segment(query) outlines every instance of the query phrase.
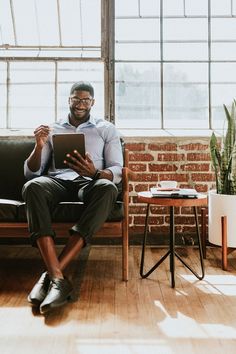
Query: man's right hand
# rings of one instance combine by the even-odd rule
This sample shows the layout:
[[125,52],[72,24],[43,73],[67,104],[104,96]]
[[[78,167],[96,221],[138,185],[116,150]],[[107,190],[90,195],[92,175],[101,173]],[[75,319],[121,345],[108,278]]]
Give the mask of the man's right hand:
[[45,125],[41,125],[35,129],[34,132],[37,147],[42,149],[44,145],[45,144],[48,137],[50,131],[50,127]]

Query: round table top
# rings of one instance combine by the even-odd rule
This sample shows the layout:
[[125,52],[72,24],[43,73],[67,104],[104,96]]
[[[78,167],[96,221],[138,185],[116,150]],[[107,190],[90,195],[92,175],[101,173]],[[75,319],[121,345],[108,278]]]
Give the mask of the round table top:
[[151,193],[152,192],[147,191],[145,192],[139,192],[137,197],[137,201],[140,202],[151,204],[155,204],[167,206],[196,206],[207,206],[207,202],[208,198],[206,194],[201,194],[199,193],[197,198],[177,198],[157,197],[153,197]]

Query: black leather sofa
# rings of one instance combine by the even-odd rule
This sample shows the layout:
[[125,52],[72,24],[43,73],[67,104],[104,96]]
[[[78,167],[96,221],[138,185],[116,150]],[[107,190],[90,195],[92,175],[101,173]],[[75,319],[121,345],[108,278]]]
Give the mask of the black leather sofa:
[[[23,163],[32,150],[34,145],[34,137],[0,137],[0,162],[1,166],[0,171],[0,237],[5,238],[28,237],[28,229],[25,210],[25,205],[22,199],[21,192],[25,180],[23,172]],[[103,236],[114,236],[122,238],[123,262],[122,260],[123,279],[128,280],[128,205],[129,201],[128,196],[128,180],[129,172],[127,167],[128,163],[128,151],[124,148],[125,164],[123,171],[123,184],[121,200],[117,202],[107,221],[96,235]],[[56,233],[57,237],[65,237],[74,221],[75,222],[84,206],[82,202],[61,202],[57,207],[52,215],[53,227]]]

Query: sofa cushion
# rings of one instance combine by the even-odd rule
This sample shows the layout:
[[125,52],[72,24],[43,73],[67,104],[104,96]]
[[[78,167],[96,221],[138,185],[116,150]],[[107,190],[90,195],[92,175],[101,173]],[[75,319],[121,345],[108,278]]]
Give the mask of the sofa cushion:
[[[81,202],[62,202],[58,204],[58,205],[55,209],[52,216],[52,221],[55,222],[76,222],[77,219],[78,221],[78,216],[80,216],[84,208],[84,204]],[[114,207],[109,216],[107,221],[119,221],[123,219],[123,203],[119,201],[117,201]],[[26,222],[25,203],[20,203],[18,206],[18,221],[25,222]]]
[[0,199],[0,222],[10,222],[17,221],[18,217],[18,213],[19,207],[22,203],[19,201],[7,199]]
[[23,167],[24,163],[24,160],[28,157],[34,146],[34,138],[20,137],[1,137],[0,142],[0,162],[1,166],[0,171],[0,198],[10,199],[15,200],[22,200],[22,196],[21,194],[23,185],[25,182]]

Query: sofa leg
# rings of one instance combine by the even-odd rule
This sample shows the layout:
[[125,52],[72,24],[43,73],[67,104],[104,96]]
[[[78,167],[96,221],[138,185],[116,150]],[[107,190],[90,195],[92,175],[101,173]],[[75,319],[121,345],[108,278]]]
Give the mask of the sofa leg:
[[129,240],[128,233],[128,224],[127,226],[125,222],[123,225],[122,236],[122,277],[123,281],[128,281],[128,274],[129,270],[128,257]]

